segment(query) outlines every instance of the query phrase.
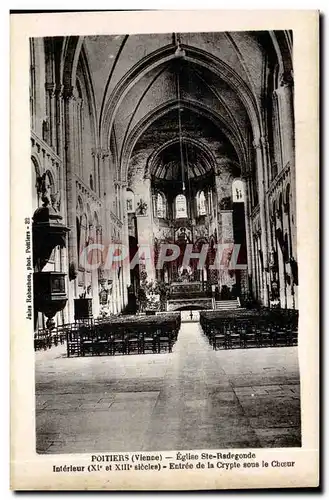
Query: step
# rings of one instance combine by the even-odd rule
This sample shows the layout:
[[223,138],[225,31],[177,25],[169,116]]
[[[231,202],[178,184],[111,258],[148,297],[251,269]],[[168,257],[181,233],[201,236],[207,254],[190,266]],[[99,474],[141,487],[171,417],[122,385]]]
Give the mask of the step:
[[215,304],[215,309],[217,310],[221,310],[236,309],[240,307],[238,301],[236,300],[225,300],[221,301],[216,301]]

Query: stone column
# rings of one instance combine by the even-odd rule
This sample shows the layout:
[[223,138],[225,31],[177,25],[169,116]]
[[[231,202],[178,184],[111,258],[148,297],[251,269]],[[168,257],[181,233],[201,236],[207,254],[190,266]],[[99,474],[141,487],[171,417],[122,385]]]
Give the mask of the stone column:
[[150,179],[144,179],[143,184],[143,196],[136,196],[137,200],[137,204],[136,215],[137,223],[138,245],[141,246],[145,246],[147,252],[146,257],[151,256],[152,259],[146,258],[146,270],[149,281],[155,279],[154,254],[153,222],[151,202],[151,184]]
[[75,91],[73,87],[63,88],[64,104],[64,120],[65,124],[64,143],[64,168],[66,183],[66,187],[67,224],[71,231],[68,234],[68,249],[69,271],[69,288],[68,292],[69,298],[69,308],[70,320],[73,321],[74,317],[73,300],[77,295],[77,288],[78,258],[77,241],[76,218],[76,206],[77,202],[75,174],[76,162],[74,117],[76,109],[75,104]]
[[[122,243],[129,253],[129,242],[128,223],[128,219],[126,203],[126,190],[127,184],[122,182],[122,198],[123,214],[122,221],[123,219],[122,236]],[[130,265],[129,256],[123,261],[123,294],[124,306],[126,306],[128,302],[128,288],[130,285]]]
[[294,160],[295,143],[294,138],[294,117],[293,94],[293,80],[291,75],[285,74],[280,75],[280,85],[275,91],[278,99],[279,115],[281,135],[283,167],[285,167],[288,162],[293,162]]
[[234,270],[229,270],[229,264],[225,258],[230,250],[230,247],[233,251],[234,240],[233,223],[232,196],[232,177],[230,173],[230,169],[227,159],[223,159],[217,166],[217,169],[215,177],[215,182],[217,197],[218,227],[218,245],[225,245],[221,261],[222,268],[217,272],[219,291],[224,284],[230,289],[236,281]]
[[[96,319],[99,315],[100,308],[99,299],[99,293],[98,272],[97,268],[91,271],[92,294],[93,311],[93,315]],[[99,238],[98,235],[99,230],[96,226],[92,226],[91,235],[91,239],[92,243],[97,243]],[[98,263],[98,258],[97,251],[93,251],[92,254],[93,256],[92,261],[93,265]]]
[[262,292],[262,299],[263,305],[268,306],[269,304],[268,281],[268,254],[267,233],[265,192],[266,186],[264,175],[266,158],[265,147],[266,147],[264,138],[259,138],[253,142],[256,154],[256,165],[258,177],[258,187],[259,205],[260,213],[261,235],[261,248],[263,259],[263,266],[262,273],[263,277],[262,281],[263,285],[261,292]]
[[48,142],[51,147],[56,151],[56,85],[52,82],[46,82],[45,86],[47,95],[48,107],[48,128],[49,126],[48,135]]
[[[292,202],[292,213],[296,218],[296,186],[295,163],[295,134],[294,111],[294,82],[291,74],[283,73],[280,77],[280,85],[275,91],[277,97],[279,112],[279,121],[281,136],[282,152],[283,168],[290,164],[290,171]],[[292,231],[292,239],[293,255],[296,259],[297,247],[296,219],[291,227]]]
[[64,106],[63,95],[64,85],[56,85],[55,90],[56,97],[55,101],[56,109],[55,122],[56,134],[55,132],[56,140],[56,152],[60,157],[63,156],[63,148],[64,150],[63,139],[65,126],[63,118],[64,114]]
[[221,286],[226,285],[230,290],[236,281],[234,269],[230,270],[229,264],[225,262],[227,253],[233,251],[234,242],[233,221],[233,210],[229,209],[221,208],[221,226],[222,230],[221,239],[221,243],[227,246],[224,251],[222,263],[225,267],[219,273],[221,281]]
[[137,224],[138,242],[139,247],[145,247],[145,269],[147,273],[148,281],[155,279],[155,270],[153,256],[154,245],[152,227],[150,223],[149,217],[147,214],[143,215],[141,214],[136,216],[137,220]]
[[245,201],[244,205],[245,221],[246,241],[247,259],[247,268],[248,280],[248,292],[254,291],[253,286],[253,277],[255,277],[255,262],[253,252],[252,237],[252,233],[250,221],[251,214],[250,205],[251,196],[250,189],[250,182],[251,172],[245,172],[242,176],[242,180],[244,188]]

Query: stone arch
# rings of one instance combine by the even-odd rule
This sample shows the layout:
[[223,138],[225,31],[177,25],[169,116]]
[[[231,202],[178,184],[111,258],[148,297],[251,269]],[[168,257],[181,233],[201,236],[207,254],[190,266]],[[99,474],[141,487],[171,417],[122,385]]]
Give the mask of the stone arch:
[[41,168],[40,163],[38,159],[35,155],[32,155],[31,157],[31,161],[34,168],[35,173],[37,177],[41,176]]
[[56,179],[52,171],[48,168],[46,171],[46,176],[48,177],[51,190],[52,194],[56,187]]
[[[182,48],[186,53],[185,59],[200,66],[212,71],[218,76],[222,78],[236,93],[247,111],[253,132],[254,137],[260,137],[264,134],[259,104],[254,94],[242,78],[227,64],[216,57],[201,49],[190,46],[184,46],[182,43]],[[141,60],[119,81],[105,107],[101,119],[101,142],[106,145],[110,136],[114,118],[117,108],[130,88],[134,85],[146,74],[160,65],[175,58],[174,49],[172,45],[159,49],[148,55]]]
[[39,181],[41,176],[41,171],[39,163],[37,159],[33,154],[31,157],[32,168],[31,185],[32,196],[33,210],[34,210],[39,207],[40,191],[39,185]]
[[[190,144],[194,146],[199,149],[202,153],[203,157],[211,169],[215,170],[216,165],[216,161],[214,156],[210,149],[199,140],[189,137],[182,135],[182,141]],[[179,143],[180,139],[178,138],[174,138],[161,145],[155,150],[152,153],[149,157],[146,164],[144,177],[148,178],[151,174],[153,165],[157,158],[164,150],[173,145]]]
[[278,69],[275,82],[276,86],[279,86],[279,79],[281,75],[288,75],[292,78],[292,32],[285,30],[283,31],[269,31],[269,35],[273,44],[277,59],[278,63]]
[[121,163],[122,176],[124,177],[127,172],[127,165],[131,156],[134,147],[141,135],[157,120],[173,110],[180,108],[185,108],[198,114],[208,119],[223,132],[232,144],[239,159],[240,164],[247,168],[247,161],[248,155],[246,146],[239,132],[233,129],[227,121],[221,116],[208,107],[192,100],[181,100],[180,103],[175,99],[159,106],[146,115],[133,129],[128,136],[121,155],[122,160]]
[[[83,43],[81,46],[76,69],[76,79],[85,90],[87,97],[88,105],[90,112],[90,118],[92,134],[95,149],[98,147],[97,119],[96,102],[94,90],[94,86],[89,66],[88,58]],[[81,74],[79,76],[79,66],[81,70]]]
[[77,68],[78,64],[79,57],[84,37],[82,36],[70,36],[68,37],[64,37],[62,53],[60,64],[60,78],[65,88],[66,92],[71,93],[75,85]]

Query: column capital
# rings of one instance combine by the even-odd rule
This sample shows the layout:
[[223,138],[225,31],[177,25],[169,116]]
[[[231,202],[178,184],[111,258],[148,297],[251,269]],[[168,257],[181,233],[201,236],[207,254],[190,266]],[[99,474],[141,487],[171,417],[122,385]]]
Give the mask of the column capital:
[[249,171],[242,171],[241,175],[241,179],[243,180],[247,180],[251,179],[253,175],[251,171],[247,170]]
[[289,87],[293,86],[294,83],[293,74],[292,70],[288,71],[283,71],[279,76],[279,87],[285,87],[289,86]]
[[91,154],[93,158],[100,158],[101,156],[100,149],[98,148],[92,148],[91,150]]
[[254,139],[252,144],[253,144],[254,149],[260,149],[263,147],[267,147],[268,143],[267,137],[265,136],[260,136]]
[[75,100],[80,97],[79,96],[77,89],[73,86],[69,86],[65,85],[63,87],[63,95],[64,99],[69,101],[71,100]]
[[92,148],[91,153],[93,157],[96,157],[100,159],[104,159],[105,157],[109,156],[110,153],[108,149],[97,147],[99,148]]
[[58,99],[59,99],[63,98],[64,86],[65,85],[60,84],[56,84],[55,87],[55,91],[54,89],[55,95]]
[[52,96],[50,97],[55,97],[56,93],[56,84],[53,82],[46,82],[45,85],[45,90]]
[[100,148],[101,158],[103,159],[110,156],[110,150],[107,148]]

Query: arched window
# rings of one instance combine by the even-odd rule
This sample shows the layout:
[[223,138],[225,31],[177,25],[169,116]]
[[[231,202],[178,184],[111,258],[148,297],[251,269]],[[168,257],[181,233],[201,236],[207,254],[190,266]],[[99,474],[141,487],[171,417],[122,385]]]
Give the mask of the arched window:
[[288,184],[286,188],[285,197],[285,211],[288,213],[290,205],[290,184]]
[[243,182],[239,179],[235,179],[232,184],[232,188],[233,202],[236,203],[243,203],[244,201],[244,189]]
[[93,177],[91,173],[90,175],[90,189],[93,190],[94,188]]
[[30,120],[31,128],[33,129],[35,125],[36,105],[36,68],[35,47],[34,40],[30,37]]
[[175,209],[176,219],[181,218],[187,218],[187,206],[186,199],[185,195],[181,194],[180,194],[176,196],[175,203]]
[[204,191],[200,191],[197,195],[197,210],[198,216],[206,215],[206,201]]
[[31,158],[32,162],[32,206],[33,210],[34,210],[39,207],[41,191],[40,190],[40,169],[37,160],[33,157]]
[[127,213],[131,213],[135,212],[134,194],[131,190],[127,190],[126,193],[126,207]]
[[80,248],[81,242],[80,238],[81,236],[81,229],[80,218],[78,217],[76,217],[76,223],[77,241],[77,246],[78,258],[80,257],[80,253],[81,247]]
[[157,209],[156,214],[158,218],[165,218],[166,216],[166,207],[165,198],[163,194],[159,192],[157,194],[156,203],[156,207]]

